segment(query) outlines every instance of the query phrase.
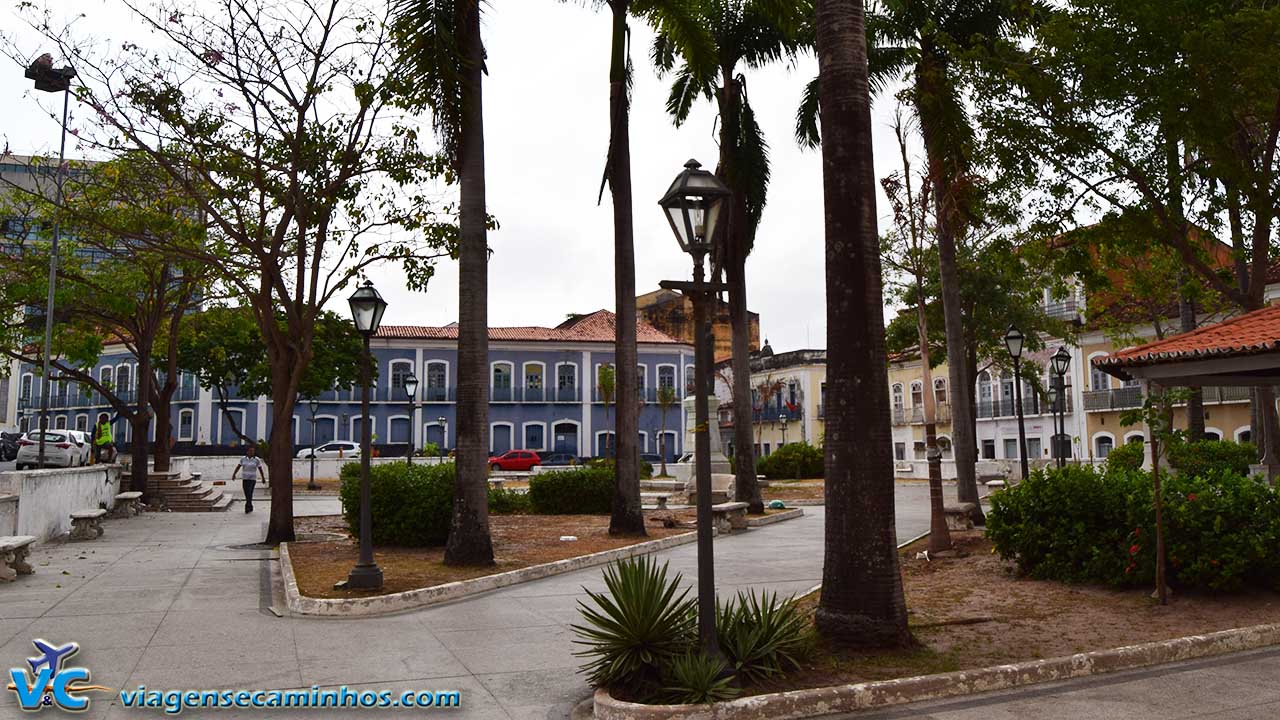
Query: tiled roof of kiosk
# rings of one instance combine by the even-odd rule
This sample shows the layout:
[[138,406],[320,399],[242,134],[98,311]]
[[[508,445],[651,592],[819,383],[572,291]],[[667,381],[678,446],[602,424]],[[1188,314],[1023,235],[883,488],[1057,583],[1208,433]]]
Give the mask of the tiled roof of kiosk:
[[1095,360],[1094,364],[1103,368],[1115,368],[1154,364],[1165,361],[1208,359],[1256,354],[1280,350],[1280,305],[1253,311],[1225,321],[1142,345],[1125,349]]

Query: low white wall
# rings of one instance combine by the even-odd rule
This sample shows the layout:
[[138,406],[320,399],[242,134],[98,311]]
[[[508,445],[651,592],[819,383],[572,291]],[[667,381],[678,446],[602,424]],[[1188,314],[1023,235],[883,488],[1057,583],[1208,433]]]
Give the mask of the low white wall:
[[15,495],[5,495],[0,497],[0,536],[12,536],[17,534],[18,520],[18,497]]
[[[202,481],[229,480],[239,461],[240,456],[185,456],[172,459],[171,469],[181,471],[184,476],[199,472]],[[338,479],[342,465],[360,460],[349,458],[316,458],[315,463],[315,478],[320,479]],[[293,478],[298,479],[310,478],[311,460],[295,458],[293,462]],[[406,458],[376,457],[371,459],[371,464],[376,465],[397,462],[403,462]],[[439,457],[417,457],[412,461],[416,464],[436,464],[441,461]],[[269,479],[269,470],[264,459],[263,468]]]
[[114,496],[120,492],[121,467],[114,464],[65,469],[64,468],[0,472],[0,495],[17,495],[16,531],[12,534],[36,536],[41,542],[70,530],[70,512],[103,507],[110,509],[114,503]]

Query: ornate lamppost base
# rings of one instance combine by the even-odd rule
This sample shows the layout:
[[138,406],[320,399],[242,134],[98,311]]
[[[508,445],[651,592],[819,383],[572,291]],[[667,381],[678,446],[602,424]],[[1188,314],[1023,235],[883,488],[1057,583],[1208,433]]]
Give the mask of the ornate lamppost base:
[[376,565],[364,566],[356,565],[349,574],[347,582],[347,588],[354,589],[380,589],[383,584],[383,574],[381,568]]

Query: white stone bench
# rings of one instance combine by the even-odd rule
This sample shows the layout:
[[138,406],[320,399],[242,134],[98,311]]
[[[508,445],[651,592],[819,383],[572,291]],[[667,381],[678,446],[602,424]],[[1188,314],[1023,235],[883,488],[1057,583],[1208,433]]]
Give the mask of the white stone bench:
[[34,569],[25,561],[31,545],[35,542],[36,536],[6,536],[0,538],[0,581],[7,582],[13,582],[19,574],[29,575],[34,573]]
[[756,477],[757,486],[761,488],[766,488],[770,486],[770,482],[766,475],[757,474]]
[[95,509],[91,510],[83,510],[72,512],[70,516],[73,527],[70,534],[70,540],[92,540],[102,536],[104,531],[101,525],[101,519],[108,514],[105,509]]
[[974,503],[965,502],[952,505],[944,506],[944,514],[947,526],[949,530],[969,530],[974,528],[972,514],[976,507]]
[[726,502],[711,506],[712,517],[714,525],[720,534],[728,534],[735,530],[742,530],[747,528],[746,516],[749,503],[743,502]]
[[117,494],[114,498],[114,506],[111,514],[113,517],[126,518],[138,515],[141,511],[141,505],[140,500],[142,493],[138,491],[130,491]]

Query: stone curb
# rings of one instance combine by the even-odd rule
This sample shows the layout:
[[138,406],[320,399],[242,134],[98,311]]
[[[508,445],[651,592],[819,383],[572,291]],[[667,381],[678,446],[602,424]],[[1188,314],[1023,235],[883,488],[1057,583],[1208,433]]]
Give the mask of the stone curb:
[[303,615],[345,617],[384,614],[425,607],[524,582],[610,563],[619,560],[663,550],[695,542],[697,533],[689,532],[660,539],[482,577],[386,595],[363,598],[312,598],[301,594],[293,571],[287,543],[280,543],[280,560],[286,605],[291,612]]
[[594,694],[594,717],[598,720],[747,720],[759,719],[790,720],[987,692],[1232,653],[1280,644],[1280,624],[1254,626],[1047,659],[938,674],[768,694],[705,705],[645,705],[615,700],[602,688]]
[[803,516],[803,509],[799,508],[795,508],[786,511],[764,516],[747,516],[746,523],[748,528],[753,528],[765,526]]

